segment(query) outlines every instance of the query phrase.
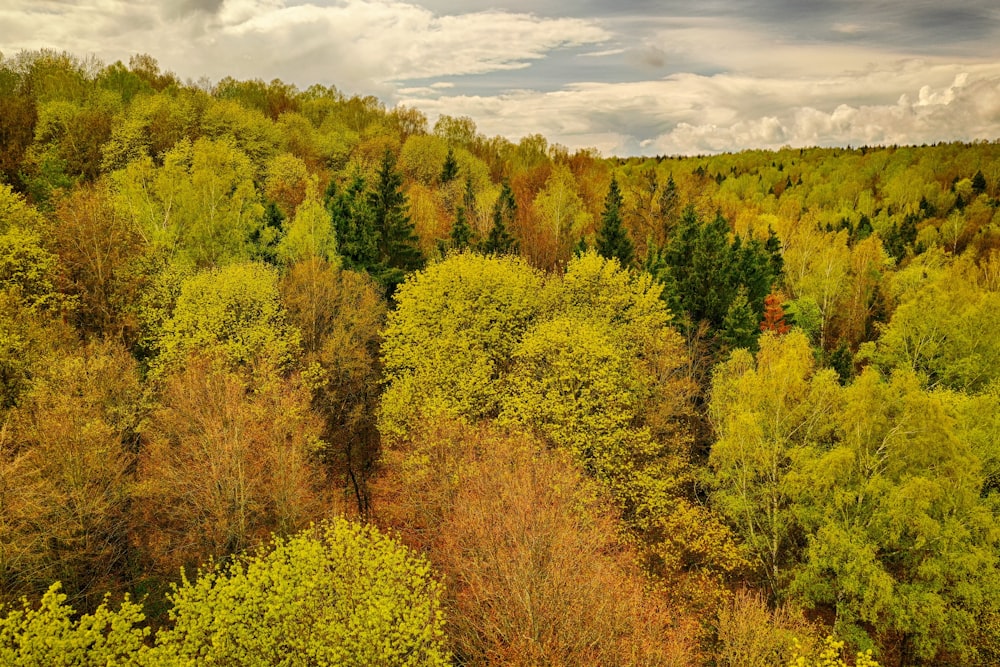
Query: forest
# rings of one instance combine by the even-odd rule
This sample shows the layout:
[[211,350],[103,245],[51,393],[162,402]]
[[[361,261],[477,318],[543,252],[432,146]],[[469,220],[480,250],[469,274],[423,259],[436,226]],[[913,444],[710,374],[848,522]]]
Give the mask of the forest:
[[691,157],[617,158],[561,147],[536,134],[517,141],[481,135],[470,118],[442,116],[431,126],[422,112],[316,85],[303,90],[279,80],[182,81],[145,54],[111,65],[50,50],[0,58],[0,665],[522,665],[860,667],[1000,665],[1000,143],[786,149]]

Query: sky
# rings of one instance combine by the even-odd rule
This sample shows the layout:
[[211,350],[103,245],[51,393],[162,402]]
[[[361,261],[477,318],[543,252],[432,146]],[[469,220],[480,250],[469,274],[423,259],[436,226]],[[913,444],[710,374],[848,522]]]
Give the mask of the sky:
[[607,156],[702,154],[758,148],[928,143],[953,140],[1000,139],[1000,3],[995,0],[663,0],[312,0],[0,0],[0,52],[9,58],[24,49],[53,48],[110,62],[146,52],[183,79],[278,78],[303,88],[315,83],[334,85],[346,94],[375,95],[391,107],[401,104],[422,110],[433,124],[440,114],[472,117],[481,133],[517,139],[535,132],[570,149],[595,148]]

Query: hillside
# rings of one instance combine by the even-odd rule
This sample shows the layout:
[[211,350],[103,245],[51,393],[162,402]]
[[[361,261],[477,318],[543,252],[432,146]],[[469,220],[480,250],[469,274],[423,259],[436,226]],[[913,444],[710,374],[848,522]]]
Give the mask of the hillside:
[[431,127],[422,112],[324,88],[226,79],[211,87],[181,82],[147,55],[108,65],[48,51],[0,60],[0,604],[0,663],[50,665],[58,654],[85,664],[278,664],[647,665],[993,665],[1000,658],[1000,143],[789,149],[694,157],[620,158],[564,149],[535,134],[517,141],[480,135],[470,118],[442,116]]

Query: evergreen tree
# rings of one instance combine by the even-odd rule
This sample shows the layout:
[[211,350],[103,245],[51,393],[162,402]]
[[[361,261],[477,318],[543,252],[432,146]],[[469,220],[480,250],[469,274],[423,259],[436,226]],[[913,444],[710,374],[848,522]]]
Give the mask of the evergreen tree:
[[252,232],[250,239],[254,257],[259,260],[272,265],[277,264],[276,248],[281,239],[283,232],[283,224],[285,217],[277,206],[275,202],[269,201],[264,212],[264,224]]
[[395,155],[388,148],[384,154],[373,190],[368,191],[367,200],[376,234],[378,254],[378,268],[372,273],[390,295],[402,280],[406,272],[421,268],[424,263],[424,257],[418,246],[418,239],[408,215],[406,198],[402,190],[402,175],[395,169],[396,161]]
[[598,231],[596,241],[596,249],[598,254],[608,259],[616,258],[624,268],[631,265],[634,255],[634,247],[622,222],[621,211],[623,202],[621,194],[616,178],[612,178],[601,219],[601,225]]
[[446,184],[457,178],[459,169],[457,161],[454,156],[453,150],[449,146],[449,149],[445,161],[443,165],[441,174],[439,178],[441,184]]
[[450,237],[451,248],[457,250],[463,250],[469,248],[472,241],[473,233],[471,228],[466,221],[465,208],[461,206],[457,208],[456,219],[451,230]]
[[517,207],[512,190],[509,183],[505,181],[498,199],[493,209],[493,224],[486,239],[483,244],[482,249],[484,253],[499,255],[516,253],[517,249],[517,241],[508,230],[508,225],[512,224],[515,218]]
[[758,318],[748,298],[746,289],[742,287],[737,292],[735,298],[731,301],[722,325],[721,338],[726,347],[730,349],[742,348],[755,351],[757,346],[756,341],[759,333]]
[[973,192],[977,195],[984,193],[987,188],[987,183],[981,170],[978,169],[971,182]]
[[668,178],[667,182],[660,192],[659,200],[660,214],[662,221],[663,228],[666,238],[675,225],[675,221],[679,199],[676,183],[671,172]]
[[332,180],[325,193],[325,205],[332,218],[339,251],[345,268],[374,273],[379,260],[377,239],[373,216],[368,204],[365,180],[356,173],[347,188],[339,192],[335,182]]

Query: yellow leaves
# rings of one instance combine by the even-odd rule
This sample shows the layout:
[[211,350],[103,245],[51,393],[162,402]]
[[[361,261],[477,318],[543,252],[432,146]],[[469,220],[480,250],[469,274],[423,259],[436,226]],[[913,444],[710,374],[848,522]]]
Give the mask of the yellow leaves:
[[[788,667],[848,667],[848,663],[841,657],[844,651],[845,642],[837,640],[832,636],[827,636],[824,640],[824,645],[817,650],[807,655],[802,655],[802,649],[797,646],[797,654],[791,661],[787,663]],[[857,667],[879,667],[879,663],[874,658],[871,650],[856,653],[853,664]]]
[[76,619],[74,610],[66,602],[66,595],[60,593],[61,586],[58,582],[51,585],[36,608],[24,598],[21,609],[0,609],[7,612],[0,620],[0,663],[8,667],[68,667],[76,665],[98,665],[110,667],[117,665],[133,665],[142,663],[147,651],[144,641],[150,629],[137,627],[144,619],[140,606],[132,603],[126,594],[118,610],[108,609],[108,598],[91,614],[85,614]]
[[158,355],[151,365],[151,373],[157,377],[181,363],[189,352],[218,351],[229,368],[243,367],[255,372],[288,371],[300,353],[300,333],[288,323],[280,298],[277,275],[273,269],[262,264],[248,263],[230,265],[220,269],[203,271],[183,281],[170,319],[166,321],[155,343]]
[[442,591],[426,560],[372,527],[335,519],[284,540],[278,539],[259,555],[239,557],[229,565],[210,568],[192,582],[187,580],[172,593],[174,627],[159,632],[149,665],[165,660],[194,660],[206,664],[281,665],[384,665],[388,667],[444,667],[450,659],[443,645],[444,620],[440,599]]

